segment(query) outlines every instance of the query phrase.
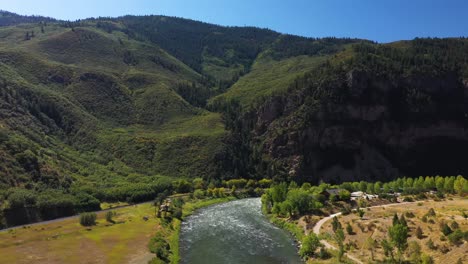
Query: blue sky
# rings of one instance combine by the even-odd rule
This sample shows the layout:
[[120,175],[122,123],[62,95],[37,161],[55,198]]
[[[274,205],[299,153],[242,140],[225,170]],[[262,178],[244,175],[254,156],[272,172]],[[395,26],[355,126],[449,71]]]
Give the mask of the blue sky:
[[189,18],[222,25],[242,26],[246,25],[272,29],[280,32],[312,37],[334,36],[339,37],[354,37],[386,42],[417,37],[451,37],[468,36],[468,0],[256,0],[119,0],[77,0],[73,1],[61,0],[0,0],[0,9],[28,15],[35,14],[70,20],[89,17],[106,16],[157,14]]

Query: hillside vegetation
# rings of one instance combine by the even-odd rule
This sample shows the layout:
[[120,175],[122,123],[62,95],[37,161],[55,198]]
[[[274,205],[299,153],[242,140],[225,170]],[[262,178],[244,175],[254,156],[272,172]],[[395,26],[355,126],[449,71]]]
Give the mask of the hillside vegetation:
[[386,44],[377,44],[366,40],[329,38],[318,39],[280,34],[271,30],[248,27],[224,27],[185,19],[161,16],[129,16],[114,18],[93,18],[71,22],[41,17],[26,17],[2,11],[0,17],[0,226],[8,226],[98,209],[100,203],[119,201],[136,202],[150,200],[162,190],[170,189],[173,179],[201,177],[215,187],[224,179],[269,177],[281,180],[312,181],[375,180],[387,177],[447,174],[454,175],[463,174],[468,170],[463,151],[468,144],[466,130],[467,39],[424,39]]

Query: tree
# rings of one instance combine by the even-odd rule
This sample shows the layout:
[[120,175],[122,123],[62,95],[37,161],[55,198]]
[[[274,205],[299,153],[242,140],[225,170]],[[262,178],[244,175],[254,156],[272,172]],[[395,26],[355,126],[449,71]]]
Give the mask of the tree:
[[349,191],[345,190],[340,190],[338,196],[341,201],[347,201],[349,200],[351,196]]
[[306,257],[313,256],[318,247],[322,245],[321,244],[319,239],[316,234],[312,232],[303,239],[301,248],[299,252],[299,253],[302,257]]
[[374,185],[376,184],[373,183],[369,183],[367,184],[366,193],[373,194],[375,193],[374,189]]
[[370,236],[366,239],[364,247],[368,250],[370,251],[371,255],[371,259],[374,260],[374,251],[377,246],[377,241],[375,240]]
[[390,256],[393,263],[394,261],[394,247],[393,243],[387,240],[388,239],[384,239],[381,241],[381,245],[384,251],[385,256]]
[[466,179],[463,178],[463,176],[459,175],[454,182],[454,190],[457,194],[461,195],[468,190],[465,190],[466,183]]
[[345,235],[342,228],[340,228],[336,230],[334,237],[335,240],[338,245],[339,250],[338,251],[338,259],[340,262],[345,252],[344,245]]
[[432,208],[431,207],[426,215],[430,217],[436,216],[435,210]]
[[391,227],[390,227],[388,231],[390,239],[395,246],[397,247],[399,255],[399,259],[401,263],[401,256],[404,251],[407,247],[408,246],[407,242],[408,232],[408,227],[402,224],[397,224]]
[[405,216],[402,214],[400,218],[399,223],[405,226],[408,226]]
[[359,190],[363,192],[365,192],[367,189],[367,183],[363,181],[360,181],[359,184]]
[[421,248],[419,244],[415,241],[411,241],[408,246],[408,253],[411,263],[420,263],[421,259]]
[[454,191],[454,189],[455,177],[446,177],[444,183],[444,188],[445,192],[449,193],[453,193]]
[[459,229],[454,230],[452,233],[447,236],[450,242],[455,245],[459,245],[462,241],[463,238],[465,234]]
[[205,181],[201,178],[195,178],[192,180],[193,188],[197,190],[198,189],[204,189],[205,187]]
[[353,235],[354,233],[353,229],[349,222],[348,221],[346,228],[346,230],[349,235]]
[[427,247],[432,250],[438,249],[437,248],[437,247],[434,243],[432,239],[429,239],[426,243]]
[[357,211],[360,218],[362,219],[365,213],[366,212],[362,209],[360,207]]
[[418,226],[416,230],[416,236],[418,239],[422,239],[424,237],[423,232],[420,226]]
[[455,230],[459,228],[459,224],[455,221],[453,221],[450,226],[452,230]]
[[433,264],[434,262],[433,258],[429,255],[425,254],[422,254],[421,259],[421,264]]
[[438,192],[443,192],[445,191],[444,187],[444,183],[445,181],[443,177],[437,176],[435,181],[435,185],[436,187]]
[[427,176],[426,177],[424,183],[424,188],[428,190],[435,188],[435,182],[433,177]]
[[392,224],[394,227],[395,225],[400,223],[399,220],[398,215],[395,213],[393,217]]
[[287,193],[288,191],[288,187],[286,183],[281,183],[276,185],[275,185],[270,188],[271,196],[272,199],[274,203],[278,203],[282,202],[286,200]]
[[453,232],[453,230],[445,223],[443,224],[442,225],[441,232],[446,236],[447,236]]
[[342,228],[341,224],[336,216],[332,218],[332,228],[335,233],[337,230]]
[[97,216],[96,213],[82,213],[81,215],[80,213],[79,221],[82,226],[92,226],[96,224],[96,220]]
[[381,182],[376,182],[374,185],[374,191],[376,194],[380,194],[382,191],[381,192],[382,184]]

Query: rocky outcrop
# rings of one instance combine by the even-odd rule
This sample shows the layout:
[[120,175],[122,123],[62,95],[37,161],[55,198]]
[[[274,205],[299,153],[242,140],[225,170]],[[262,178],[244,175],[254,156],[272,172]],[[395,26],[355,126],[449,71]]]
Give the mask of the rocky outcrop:
[[[468,146],[467,119],[466,106],[467,82],[462,82],[456,73],[449,72],[442,75],[418,74],[402,77],[398,79],[373,75],[371,72],[352,70],[342,74],[341,81],[325,88],[325,94],[340,93],[329,97],[317,95],[317,87],[300,89],[282,96],[272,97],[256,110],[256,123],[253,135],[254,141],[261,145],[261,153],[269,163],[280,164],[281,169],[291,178],[333,182],[364,179],[369,180],[383,180],[404,175],[410,176],[443,174],[448,175],[462,174],[468,172],[468,158],[463,155]],[[271,174],[281,173],[277,170]]]

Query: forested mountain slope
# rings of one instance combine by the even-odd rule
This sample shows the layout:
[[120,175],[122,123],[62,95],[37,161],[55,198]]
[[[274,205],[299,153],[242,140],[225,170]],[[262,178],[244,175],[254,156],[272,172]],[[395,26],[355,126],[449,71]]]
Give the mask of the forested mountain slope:
[[462,151],[467,144],[466,125],[467,41],[463,39],[425,39],[387,44],[377,44],[365,40],[328,38],[318,39],[280,34],[271,30],[248,27],[225,27],[179,18],[152,16],[89,19],[71,22],[39,17],[26,17],[0,11],[0,208],[5,215],[2,226],[50,218],[98,208],[102,201],[148,201],[164,189],[170,190],[172,179],[201,177],[215,185],[222,179],[234,177],[340,181],[346,179],[376,179],[406,175],[435,174],[462,174],[468,170]]

